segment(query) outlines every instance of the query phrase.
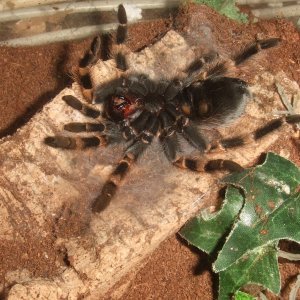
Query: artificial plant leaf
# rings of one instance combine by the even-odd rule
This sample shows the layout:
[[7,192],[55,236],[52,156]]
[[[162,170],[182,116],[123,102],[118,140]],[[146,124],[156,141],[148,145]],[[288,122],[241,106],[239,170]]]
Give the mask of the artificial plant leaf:
[[237,291],[234,296],[234,300],[255,300],[258,299],[246,293],[239,291]]
[[230,299],[232,295],[236,293],[240,288],[247,284],[257,284],[266,288],[276,294],[280,293],[280,276],[278,266],[278,256],[277,242],[258,248],[246,254],[240,259],[225,270],[219,273],[219,295],[218,299],[221,300]]
[[242,13],[236,5],[236,0],[195,0],[193,1],[199,4],[204,4],[211,7],[220,13],[228,17],[237,21],[245,23],[248,22],[248,18],[246,14]]
[[293,163],[273,153],[268,153],[265,161],[262,165],[248,169],[243,172],[231,175],[225,178],[224,182],[232,184],[243,189],[245,194],[245,203],[240,213],[239,217],[227,239],[214,264],[214,269],[216,273],[226,269],[243,256],[254,250],[259,252],[261,247],[270,244],[281,239],[286,239],[300,242],[300,171]]
[[239,190],[233,187],[229,187],[226,191],[225,198],[221,209],[217,212],[209,215],[204,211],[198,216],[189,221],[180,231],[179,234],[191,244],[202,250],[209,254],[211,254],[219,243],[222,237],[228,233],[231,227],[243,204],[243,197],[240,193]]

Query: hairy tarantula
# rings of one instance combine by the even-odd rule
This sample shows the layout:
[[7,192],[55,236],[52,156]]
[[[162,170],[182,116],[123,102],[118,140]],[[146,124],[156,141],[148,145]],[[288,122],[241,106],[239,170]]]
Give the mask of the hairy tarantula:
[[[66,149],[88,148],[123,141],[127,142],[123,157],[119,162],[104,185],[100,194],[93,203],[92,208],[94,212],[99,212],[107,206],[116,192],[121,181],[128,172],[132,164],[137,160],[152,141],[156,138],[162,145],[162,149],[169,161],[177,167],[189,169],[193,171],[209,171],[218,170],[241,171],[242,167],[233,161],[220,159],[212,160],[206,160],[202,158],[190,158],[182,155],[178,139],[179,135],[202,154],[216,148],[226,149],[242,146],[250,140],[258,140],[286,123],[292,124],[300,122],[300,115],[288,116],[276,119],[246,136],[238,136],[212,141],[208,141],[199,128],[204,124],[208,127],[213,128],[226,124],[241,116],[250,97],[250,93],[246,82],[238,78],[226,77],[228,70],[226,61],[219,61],[217,53],[211,52],[195,60],[185,71],[185,75],[168,81],[164,80],[158,81],[151,80],[147,75],[128,71],[128,64],[123,45],[127,35],[127,16],[123,5],[118,6],[118,17],[119,25],[117,29],[116,42],[118,46],[115,55],[116,66],[120,72],[117,78],[94,89],[89,72],[90,68],[96,61],[100,46],[100,38],[96,37],[93,41],[89,50],[81,60],[79,66],[79,81],[84,97],[99,107],[95,108],[83,103],[73,96],[64,96],[63,100],[74,109],[91,118],[95,122],[83,123],[73,122],[65,125],[64,129],[71,132],[90,132],[96,134],[90,137],[78,137],[54,136],[45,138],[45,143],[49,146]],[[263,49],[274,47],[280,42],[279,37],[257,41],[249,46],[242,52],[232,59],[232,64],[236,67]]]

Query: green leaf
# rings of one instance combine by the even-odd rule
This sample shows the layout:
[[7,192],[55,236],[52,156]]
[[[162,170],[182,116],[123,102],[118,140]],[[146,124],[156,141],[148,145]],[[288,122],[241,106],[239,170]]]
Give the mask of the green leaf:
[[232,187],[229,187],[226,192],[224,201],[221,209],[216,213],[208,215],[206,212],[202,212],[202,214],[189,221],[180,231],[180,235],[184,238],[191,244],[204,251],[209,254],[211,254],[219,243],[221,238],[229,231],[231,227],[243,204],[243,197],[237,189]]
[[[219,253],[213,269],[219,274],[219,300],[228,299],[236,294],[245,284],[257,284],[267,288],[277,295],[280,290],[280,276],[278,266],[278,250],[277,246],[280,239],[294,240],[300,244],[300,171],[293,163],[273,153],[269,153],[262,165],[248,169],[243,172],[227,176],[223,181],[231,185],[227,190],[223,206],[220,211],[208,217],[203,214],[191,221],[179,233],[192,244],[210,254],[216,253],[224,241],[223,247]],[[243,198],[237,188],[243,191]]]
[[278,266],[278,257],[277,242],[264,247],[258,248],[245,255],[239,260],[224,271],[219,273],[219,300],[228,299],[238,290],[246,284],[257,284],[267,288],[274,293],[278,294],[280,290],[280,276]]
[[236,292],[235,295],[234,300],[255,300],[256,298],[250,295],[240,291]]
[[211,7],[220,13],[228,17],[237,21],[245,23],[248,22],[247,15],[240,12],[236,5],[235,4],[236,0],[194,0],[194,2],[200,4],[204,4]]
[[238,220],[235,224],[216,260],[214,267],[215,272],[219,272],[225,270],[243,256],[248,255],[252,251],[260,251],[260,248],[266,245],[270,245],[281,239],[287,239],[300,243],[300,195],[299,191],[300,183],[300,173],[297,167],[289,161],[273,153],[269,153],[264,164],[237,174],[229,175],[224,181],[239,187],[243,189],[245,193],[245,203],[242,209]]

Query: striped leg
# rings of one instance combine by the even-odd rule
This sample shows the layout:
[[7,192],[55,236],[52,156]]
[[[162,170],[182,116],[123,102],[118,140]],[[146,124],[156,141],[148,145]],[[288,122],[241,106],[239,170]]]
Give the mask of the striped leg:
[[[265,49],[271,48],[277,46],[281,40],[280,38],[270,38],[272,39],[259,40],[245,48],[244,50],[233,58],[233,62],[235,66],[237,66],[243,63],[249,59],[253,56],[257,54],[261,51]],[[227,62],[221,62],[209,69],[206,75],[206,78],[213,77],[221,76],[224,75],[229,72],[233,66],[231,62],[231,64]]]
[[231,160],[227,160],[221,159],[211,160],[196,158],[189,158],[182,156],[180,156],[177,160],[173,162],[175,166],[180,167],[178,168],[188,169],[193,171],[202,172],[224,171],[235,172],[240,172],[244,170],[244,168],[237,163]]
[[119,25],[118,26],[116,36],[116,48],[114,52],[114,55],[116,63],[117,68],[125,72],[128,68],[127,60],[125,55],[128,50],[125,45],[123,45],[126,40],[127,36],[127,16],[126,11],[123,5],[121,3],[118,8],[118,15],[117,13]]
[[203,56],[194,60],[187,68],[185,71],[189,76],[193,74],[197,74],[197,76],[199,76],[198,74],[205,65],[212,62],[216,59],[218,58],[218,54],[216,52],[212,51],[209,52]]
[[85,53],[84,57],[80,60],[79,67],[79,80],[83,95],[88,102],[92,102],[93,96],[93,87],[90,74],[90,69],[92,65],[96,62],[97,58],[100,48],[100,37],[98,36],[96,37],[95,37],[91,44],[90,49]]
[[[201,73],[201,69],[205,63],[210,63],[214,61],[218,57],[216,53],[212,52],[206,56],[192,63],[188,69],[188,73],[194,72],[195,70],[199,69],[199,74],[197,75],[197,79],[200,80],[222,76],[229,73],[233,66],[231,62],[225,61],[221,61],[214,65],[210,68]],[[255,42],[247,47],[240,53],[233,58],[233,65],[237,66],[243,63],[254,55],[258,54],[261,50],[270,48],[275,46],[279,44],[280,40],[279,38],[270,38],[272,39],[260,40]]]
[[[300,122],[300,115],[290,115],[292,116],[287,116],[276,119],[269,122],[265,125],[257,129],[252,133],[246,136],[238,136],[213,142],[206,151],[208,152],[212,150],[217,148],[228,149],[242,146],[253,141],[257,141],[278,129],[284,124],[288,124],[292,125]],[[233,161],[229,160],[218,159],[214,160],[198,159],[187,158],[183,156],[176,158],[176,148],[174,151],[174,143],[170,142],[166,144],[168,153],[173,153],[170,160],[178,167],[200,172],[204,171],[208,171],[225,170],[232,172],[240,172],[244,169],[240,165]]]
[[91,118],[95,119],[99,117],[100,117],[100,111],[89,106],[83,103],[75,97],[71,95],[67,95],[62,97],[62,99],[70,106],[74,109],[79,111],[80,112],[84,115]]
[[218,141],[214,141],[210,146],[209,150],[213,150],[217,148],[226,149],[232,148],[239,147],[254,141],[257,141],[278,129],[285,124],[293,125],[294,124],[300,123],[300,114],[296,115],[285,116],[274,120],[269,122],[265,125],[257,129],[252,133],[245,136],[238,136],[226,139],[222,139]]
[[269,39],[259,40],[245,48],[243,51],[234,58],[235,64],[236,65],[238,65],[244,62],[251,57],[261,51],[262,50],[277,46],[281,40],[280,38],[271,38]]
[[111,200],[115,194],[121,182],[124,178],[128,172],[131,166],[138,158],[143,152],[146,148],[148,144],[141,141],[136,141],[126,150],[125,154],[107,180],[104,185],[99,196],[95,199],[92,205],[92,212],[100,212],[106,208],[110,204]]
[[169,160],[176,166],[180,168],[187,169],[198,172],[214,171],[221,170],[233,172],[239,172],[243,170],[241,166],[235,162],[230,160],[224,160],[220,159],[214,160],[208,160],[204,157],[198,158],[189,158],[182,155],[178,155],[179,151],[180,153],[179,142],[178,144],[176,133],[171,136],[166,137],[163,141],[163,148],[166,155]]
[[218,54],[212,51],[208,53],[202,57],[192,62],[185,71],[188,75],[185,84],[186,86],[195,81],[200,80],[222,76],[226,74],[232,69],[233,65],[237,66],[243,63],[254,55],[258,53],[262,50],[274,47],[279,44],[281,38],[270,38],[272,39],[259,40],[245,48],[244,50],[233,58],[233,64],[226,61],[217,61],[217,63],[212,65],[210,68],[202,70],[205,65],[212,63],[218,59]]
[[64,125],[64,130],[71,132],[77,133],[80,132],[103,132],[105,128],[105,126],[101,123],[87,123],[73,122]]
[[[99,212],[103,210],[108,206],[116,192],[121,182],[128,172],[132,164],[137,160],[152,141],[157,132],[159,128],[159,122],[156,116],[150,116],[148,119],[147,125],[145,126],[143,131],[139,137],[139,140],[135,140],[127,149],[123,157],[118,164],[104,185],[100,194],[95,200],[91,207],[94,212]],[[137,130],[140,124],[136,124],[135,130]],[[143,122],[141,119],[139,122]]]
[[86,148],[102,146],[107,144],[106,137],[102,135],[100,136],[82,137],[78,137],[56,136],[49,136],[44,139],[45,144],[54,148],[58,148],[71,150],[80,149],[86,149]]
[[[94,93],[93,89],[93,85],[90,74],[90,69],[97,60],[101,45],[101,40],[99,36],[96,36],[92,42],[89,50],[85,53],[84,57],[80,60],[79,67],[79,81],[83,95],[87,101],[91,103],[93,99]],[[119,5],[118,10],[118,17],[119,25],[117,31],[117,35],[116,39],[117,45],[117,49],[114,55],[116,62],[117,68],[123,71],[127,71],[128,67],[125,55],[126,51],[127,53],[126,47],[122,45],[125,42],[127,34],[127,17],[125,9],[123,5]]]
[[[105,145],[107,144],[107,139],[105,135],[95,135],[88,137],[80,136],[76,137],[60,136],[49,136],[44,139],[45,144],[52,147],[72,150],[79,149],[83,149]],[[67,131],[76,133],[81,132],[90,132],[101,133],[105,130],[105,126],[98,119],[96,123],[86,122],[82,123],[78,122],[72,122],[64,125],[64,129]],[[67,104],[76,110],[80,111],[84,115],[91,118],[96,119],[100,116],[100,111],[97,110],[81,102],[75,97],[71,95],[67,95],[62,98]]]

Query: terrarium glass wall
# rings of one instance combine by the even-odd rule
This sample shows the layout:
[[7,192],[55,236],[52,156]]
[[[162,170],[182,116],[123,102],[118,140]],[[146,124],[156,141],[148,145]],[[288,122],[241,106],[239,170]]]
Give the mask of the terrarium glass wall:
[[[50,0],[12,0],[8,1],[0,1],[0,45],[20,46],[21,45],[36,45],[62,41],[80,39],[101,32],[109,31],[116,28],[116,8],[121,1],[127,6],[126,9],[129,16],[129,21],[136,22],[140,20],[146,21],[162,17],[166,17],[184,1],[176,0],[162,0],[158,1],[144,0],[132,0],[128,1],[112,0],[80,1]],[[292,19],[299,28],[300,5],[300,1],[280,0],[238,0],[236,4],[248,6],[251,10],[253,15],[260,18],[284,17]],[[214,2],[206,0],[194,1],[197,2]],[[229,2],[234,1],[224,1],[224,5]]]

